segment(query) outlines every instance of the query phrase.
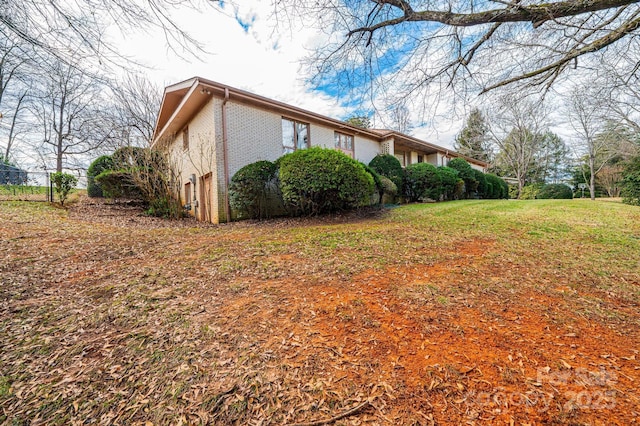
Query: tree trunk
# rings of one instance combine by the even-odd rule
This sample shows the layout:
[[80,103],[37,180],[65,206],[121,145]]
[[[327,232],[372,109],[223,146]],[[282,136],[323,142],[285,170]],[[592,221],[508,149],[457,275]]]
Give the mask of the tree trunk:
[[590,192],[590,197],[592,201],[595,200],[595,156],[591,154],[589,158],[590,176],[589,188]]
[[522,191],[525,185],[526,177],[526,173],[522,173],[521,171],[517,170],[516,171],[516,177],[518,181],[518,192],[517,199],[520,199]]
[[63,143],[63,139],[61,135],[57,135],[58,140],[57,144],[56,157],[56,172],[61,173],[62,171]]
[[4,158],[8,161],[13,142],[15,137],[14,135],[16,124],[17,118],[21,108],[21,106],[28,92],[24,92],[19,98],[13,115],[10,129],[7,144]]

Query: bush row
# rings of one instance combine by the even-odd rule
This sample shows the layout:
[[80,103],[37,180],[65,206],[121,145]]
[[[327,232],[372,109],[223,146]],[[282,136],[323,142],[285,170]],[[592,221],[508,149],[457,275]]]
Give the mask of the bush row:
[[462,159],[457,158],[450,161],[447,166],[436,167],[428,163],[419,163],[410,165],[403,169],[398,159],[391,155],[378,155],[371,161],[370,166],[374,171],[394,181],[401,190],[400,195],[408,202],[422,201],[426,200],[443,201],[467,198],[480,198],[495,199],[508,198],[508,185],[498,176],[491,174],[485,174],[471,167],[469,163]]
[[296,151],[282,157],[275,162],[259,161],[243,167],[232,177],[229,189],[231,207],[238,218],[265,218],[281,214],[298,215],[312,215],[327,212],[353,209],[377,203],[394,203],[400,199],[407,202],[451,200],[470,197],[495,198],[506,198],[508,194],[508,185],[497,176],[476,171],[465,160],[452,160],[449,167],[436,167],[427,163],[412,164],[403,169],[397,159],[391,155],[378,155],[367,166],[336,150],[315,147]]

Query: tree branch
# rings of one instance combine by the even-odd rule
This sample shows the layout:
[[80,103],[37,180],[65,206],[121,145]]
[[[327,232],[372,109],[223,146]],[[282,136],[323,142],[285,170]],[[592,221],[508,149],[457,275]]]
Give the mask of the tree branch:
[[515,82],[528,79],[554,70],[563,68],[571,61],[585,54],[600,50],[612,44],[636,30],[640,27],[640,16],[628,21],[625,24],[610,32],[606,35],[579,49],[570,52],[562,58],[546,66],[524,74],[501,81],[482,90],[481,94],[490,91],[499,87],[505,86]]
[[544,3],[529,5],[522,5],[515,3],[511,3],[504,8],[468,13],[454,13],[450,11],[441,11],[433,10],[415,11],[403,0],[377,0],[376,3],[380,5],[386,4],[402,11],[404,16],[398,18],[387,20],[371,26],[361,27],[351,32],[370,32],[382,27],[394,25],[406,21],[415,21],[436,22],[450,26],[467,27],[491,23],[526,22],[531,22],[534,26],[541,26],[545,21],[551,20],[621,7],[638,2],[635,0],[569,0],[553,3]]

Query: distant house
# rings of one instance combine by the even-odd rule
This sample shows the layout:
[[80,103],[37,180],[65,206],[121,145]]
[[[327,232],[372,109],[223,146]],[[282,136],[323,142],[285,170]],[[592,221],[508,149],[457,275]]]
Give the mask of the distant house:
[[173,164],[180,175],[182,201],[192,207],[190,211],[200,220],[216,223],[226,222],[231,215],[227,190],[230,179],[241,167],[259,160],[273,161],[289,152],[314,146],[339,149],[349,156],[368,164],[377,154],[386,153],[396,156],[403,166],[421,162],[426,162],[438,166],[446,165],[451,158],[463,157],[476,169],[484,171],[487,166],[484,162],[464,157],[453,151],[395,131],[363,129],[341,121],[212,81],[195,77],[166,88],[155,129],[152,147],[169,153]]
[[27,183],[28,177],[28,172],[20,168],[2,163],[0,163],[0,185],[23,185]]

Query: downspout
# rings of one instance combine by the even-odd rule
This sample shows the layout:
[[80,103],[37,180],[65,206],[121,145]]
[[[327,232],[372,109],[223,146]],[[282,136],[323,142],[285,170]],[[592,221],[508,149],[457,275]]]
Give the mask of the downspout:
[[226,105],[229,99],[229,89],[225,86],[224,93],[224,98],[221,109],[222,117],[222,128],[223,150],[224,184],[225,182],[224,202],[226,222],[231,222],[231,216],[229,200],[229,176],[228,153],[228,142],[227,119],[227,110]]

